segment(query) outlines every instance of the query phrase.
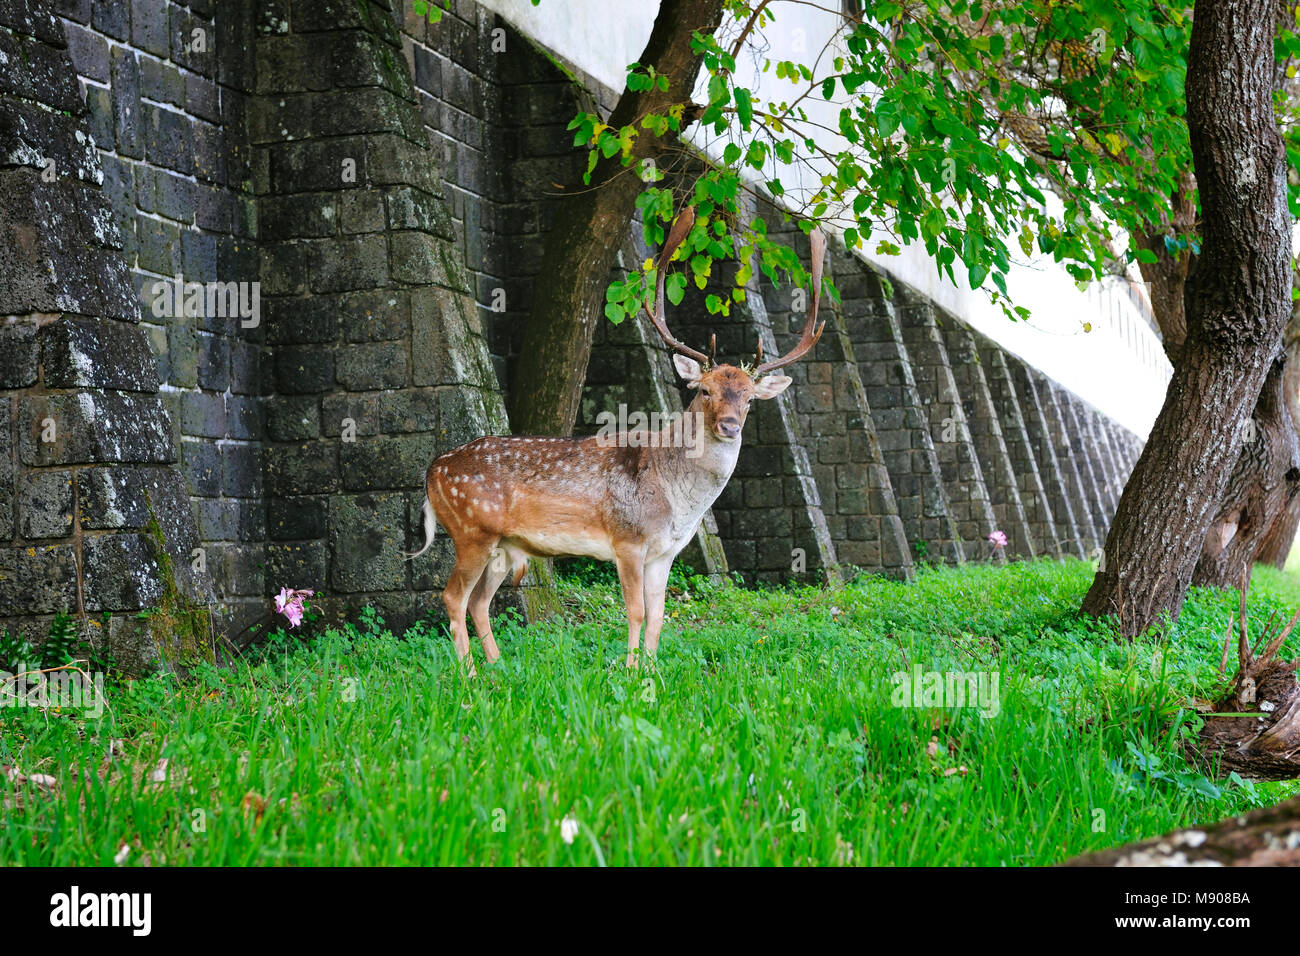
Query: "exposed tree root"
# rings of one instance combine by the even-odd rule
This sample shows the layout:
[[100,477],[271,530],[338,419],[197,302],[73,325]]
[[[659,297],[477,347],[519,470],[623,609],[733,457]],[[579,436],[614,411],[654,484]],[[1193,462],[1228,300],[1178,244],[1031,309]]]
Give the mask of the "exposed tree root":
[[[1188,747],[1188,758],[1209,772],[1225,777],[1234,771],[1244,778],[1260,780],[1285,780],[1300,777],[1300,687],[1295,676],[1300,661],[1279,660],[1276,653],[1300,620],[1300,608],[1284,627],[1274,628],[1271,619],[1257,648],[1252,650],[1248,636],[1246,606],[1249,570],[1242,574],[1237,646],[1238,670],[1227,694],[1216,703],[1196,741]],[[1232,622],[1230,617],[1219,672],[1225,671],[1231,639]],[[1238,716],[1214,716],[1218,714],[1242,714]]]

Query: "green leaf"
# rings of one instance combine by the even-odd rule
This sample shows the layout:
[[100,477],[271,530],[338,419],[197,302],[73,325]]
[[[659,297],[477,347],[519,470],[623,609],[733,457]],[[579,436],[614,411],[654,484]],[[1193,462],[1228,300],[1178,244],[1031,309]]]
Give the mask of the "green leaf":
[[669,301],[675,306],[680,305],[684,298],[685,290],[687,283],[686,277],[680,273],[669,274],[665,282],[665,293]]
[[750,90],[738,86],[733,90],[737,109],[737,115],[743,130],[750,131],[753,115]]

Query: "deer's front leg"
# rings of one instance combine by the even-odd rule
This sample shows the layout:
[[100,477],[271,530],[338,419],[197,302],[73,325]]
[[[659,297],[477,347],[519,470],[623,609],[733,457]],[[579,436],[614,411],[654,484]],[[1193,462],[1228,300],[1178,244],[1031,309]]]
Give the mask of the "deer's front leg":
[[652,563],[647,563],[644,576],[644,595],[646,614],[645,637],[645,654],[652,664],[656,655],[664,616],[665,604],[666,586],[672,563],[672,556]]
[[626,664],[627,668],[635,668],[637,664],[636,656],[639,645],[642,626],[645,616],[645,607],[643,589],[645,566],[645,557],[643,548],[634,550],[616,550],[616,561],[627,614],[628,632],[628,654]]

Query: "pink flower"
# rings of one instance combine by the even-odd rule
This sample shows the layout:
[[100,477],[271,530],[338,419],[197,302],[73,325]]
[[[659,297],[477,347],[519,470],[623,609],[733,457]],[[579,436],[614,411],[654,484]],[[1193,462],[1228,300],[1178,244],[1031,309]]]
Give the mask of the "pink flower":
[[1008,540],[1006,535],[1003,531],[995,530],[989,534],[988,539],[994,546],[995,550],[1003,548],[1007,545]]
[[291,628],[298,626],[302,621],[304,613],[303,599],[314,595],[314,591],[309,589],[293,590],[283,587],[281,591],[275,598],[276,610],[289,620]]

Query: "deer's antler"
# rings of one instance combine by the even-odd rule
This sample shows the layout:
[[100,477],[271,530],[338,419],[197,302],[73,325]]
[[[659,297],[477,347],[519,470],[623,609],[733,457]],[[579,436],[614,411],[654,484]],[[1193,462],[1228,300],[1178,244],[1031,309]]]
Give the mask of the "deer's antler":
[[803,357],[818,341],[825,325],[824,321],[817,323],[826,240],[822,232],[814,227],[810,235],[811,249],[811,299],[800,340],[796,346],[787,354],[768,362],[762,362],[762,346],[760,340],[756,356],[756,365],[752,374],[756,377],[760,374],[791,364]]
[[708,356],[687,346],[675,339],[669,331],[665,322],[664,289],[668,265],[673,255],[694,225],[695,212],[693,207],[688,207],[673,222],[659,255],[656,272],[656,288],[652,308],[648,302],[644,307],[659,335],[671,349],[700,363],[702,367],[709,367],[712,363]]

